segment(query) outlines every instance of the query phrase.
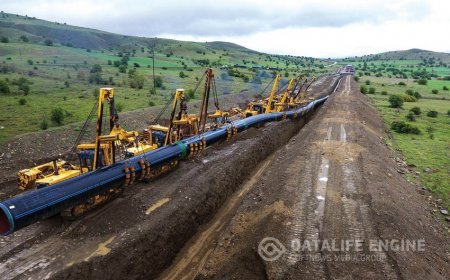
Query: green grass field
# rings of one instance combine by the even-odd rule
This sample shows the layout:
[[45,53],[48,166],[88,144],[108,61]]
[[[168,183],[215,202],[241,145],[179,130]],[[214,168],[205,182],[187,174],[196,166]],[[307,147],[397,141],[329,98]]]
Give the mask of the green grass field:
[[[374,71],[357,69],[357,72],[370,72],[370,76],[364,75],[354,75],[359,78],[358,84],[367,88],[375,87],[375,94],[367,94],[379,111],[387,127],[393,136],[393,140],[386,139],[389,145],[403,154],[408,164],[421,174],[417,175],[407,174],[410,180],[419,182],[442,198],[444,207],[450,208],[450,91],[442,90],[444,86],[450,89],[450,80],[437,80],[450,74],[449,68],[437,67],[427,67],[427,72],[440,73],[438,77],[428,80],[426,85],[420,85],[412,78],[393,77],[389,78],[386,71],[382,72],[383,77],[376,77]],[[416,102],[404,102],[401,110],[390,107],[389,96],[393,94],[404,95],[407,90],[418,91],[422,97]],[[389,128],[393,121],[403,121],[420,129],[421,135],[398,133]],[[406,117],[412,107],[419,107],[422,113],[416,117],[415,121],[408,121]],[[418,66],[421,60],[409,60],[400,62]],[[426,113],[433,110],[439,112],[436,118],[429,117]],[[374,65],[391,64],[391,61],[373,61]],[[432,93],[432,89],[438,89],[437,95]],[[353,65],[362,65],[362,62],[358,62]],[[397,68],[403,64],[396,64]],[[399,85],[400,81],[406,85]],[[365,81],[370,81],[368,86]],[[372,61],[366,63],[370,65]]]
[[[265,68],[277,68],[285,81],[301,74],[316,75],[335,71],[336,67],[323,67],[329,63],[318,59],[264,54],[256,52],[234,44],[223,42],[200,43],[179,41],[164,39],[152,39],[118,35],[95,30],[71,26],[20,16],[2,13],[0,17],[0,23],[15,24],[10,27],[0,27],[0,37],[7,38],[7,42],[0,42],[0,83],[7,83],[10,93],[0,92],[0,145],[8,142],[16,135],[40,130],[40,124],[45,119],[52,128],[58,126],[51,121],[51,110],[57,107],[62,108],[65,113],[64,125],[85,120],[95,102],[94,91],[103,86],[114,87],[116,92],[116,101],[124,111],[128,111],[147,107],[165,104],[177,88],[194,89],[207,67],[214,68],[218,94],[237,93],[245,89],[257,94],[273,77],[273,70]],[[137,75],[144,78],[143,89],[130,88],[130,71],[135,71]],[[153,84],[153,46],[155,51],[155,75],[162,78],[163,86],[156,88],[156,94],[150,94]],[[89,81],[90,72],[95,63],[102,67],[100,83]],[[233,67],[246,77],[248,81],[240,77],[229,77],[227,69],[222,66]],[[115,61],[119,62],[125,55],[130,58],[125,62],[126,70],[121,72],[114,64]],[[25,78],[30,89],[28,94],[18,86],[17,80]],[[52,46],[46,45],[48,39],[52,39]],[[263,68],[257,70],[251,69],[252,65]],[[61,29],[67,33],[62,37]],[[180,77],[180,72],[184,72],[184,78]],[[237,64],[246,68],[234,67]],[[23,36],[29,41],[24,43]]]

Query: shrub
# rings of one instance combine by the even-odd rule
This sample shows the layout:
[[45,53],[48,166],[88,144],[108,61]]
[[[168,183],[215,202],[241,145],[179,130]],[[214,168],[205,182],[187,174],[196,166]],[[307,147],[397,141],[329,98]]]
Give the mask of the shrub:
[[387,95],[388,94],[387,91],[383,91],[382,90],[381,95]]
[[429,117],[436,118],[438,114],[438,112],[436,111],[432,110],[428,112],[427,111],[427,116]]
[[8,94],[10,93],[10,89],[8,83],[6,81],[2,80],[0,80],[0,93]]
[[21,38],[20,39],[24,42],[28,42],[29,40],[27,36],[23,35],[19,37]]
[[115,105],[115,109],[118,113],[123,111],[124,106],[123,103],[116,103]]
[[27,103],[26,99],[22,98],[20,99],[19,100],[19,105],[25,105]]
[[406,95],[402,95],[403,100],[406,102],[417,102],[417,100],[414,96]]
[[354,76],[354,80],[357,82],[358,82],[360,78],[358,76]]
[[368,90],[367,87],[363,86],[361,86],[360,89],[361,93],[366,94],[367,94]]
[[449,115],[450,117],[450,110],[448,110],[447,115]]
[[401,108],[404,102],[402,96],[398,95],[391,95],[389,98],[390,107],[395,108]]
[[3,43],[9,43],[9,39],[6,37],[2,36],[0,40],[2,44]]
[[447,86],[443,86],[443,90],[446,91],[450,90],[449,89]]
[[366,80],[365,83],[366,85],[370,85],[371,84],[370,80]]
[[182,78],[184,78],[188,76],[182,71],[179,72],[179,77]]
[[420,129],[416,127],[404,122],[405,121],[395,121],[391,123],[391,129],[399,133],[403,133],[410,134],[408,133],[415,134],[421,134],[421,133]]
[[45,45],[49,46],[53,46],[53,41],[49,39],[46,39],[44,42]]
[[40,128],[43,130],[47,130],[49,125],[48,124],[47,120],[45,119],[43,119],[40,124]]
[[61,125],[63,123],[65,116],[63,108],[57,107],[53,109],[52,108],[51,115],[51,120],[57,124],[57,125]]
[[433,89],[432,92],[434,94],[438,94],[438,90],[437,89]]
[[375,94],[375,88],[374,87],[370,87],[368,93],[371,94]]
[[154,101],[149,101],[148,105],[151,107],[156,105],[155,104]]
[[419,85],[426,85],[427,84],[427,80],[428,79],[422,78],[417,81]]
[[400,86],[407,86],[405,85],[407,84],[402,81],[397,84]]
[[406,119],[410,121],[416,121],[416,118],[414,113],[410,111],[406,116]]
[[161,77],[157,76],[156,78],[155,76],[155,84],[157,88],[162,88],[163,86],[163,81]]
[[421,114],[421,110],[420,107],[414,106],[416,107],[411,108],[410,111],[411,112],[415,114],[415,115],[419,115]]

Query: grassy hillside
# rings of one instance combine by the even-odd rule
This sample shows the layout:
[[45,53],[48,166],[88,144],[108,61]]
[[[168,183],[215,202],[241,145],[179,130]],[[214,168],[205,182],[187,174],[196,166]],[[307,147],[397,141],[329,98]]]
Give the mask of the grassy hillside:
[[[450,54],[416,50],[409,50],[349,59],[340,62],[341,64],[352,63],[356,68],[355,80],[359,83],[362,92],[366,92],[383,117],[387,127],[393,135],[393,139],[386,139],[387,143],[399,151],[405,156],[407,164],[417,171],[407,175],[411,181],[417,181],[442,197],[444,206],[450,209],[450,77]],[[409,133],[405,130],[400,132],[392,127],[392,122],[401,122],[418,129],[419,134]],[[400,108],[393,108],[389,101],[392,96],[400,96],[404,102]],[[435,116],[430,116],[431,111],[437,112]],[[412,113],[411,109],[415,110],[416,114]]]
[[[213,67],[219,94],[237,93],[243,90],[248,90],[253,94],[259,93],[266,83],[270,82],[275,72],[282,73],[285,84],[288,79],[301,74],[317,75],[329,71],[334,71],[333,67],[323,67],[329,63],[311,58],[271,55],[260,53],[232,43],[224,42],[188,42],[165,39],[145,38],[119,35],[96,30],[71,26],[61,23],[55,23],[29,17],[0,13],[0,144],[5,143],[16,135],[84,120],[95,102],[95,90],[102,86],[110,86],[116,88],[118,109],[126,111],[165,104],[176,88],[194,89],[207,67]],[[59,107],[64,113],[64,121],[59,124],[52,120],[51,111]],[[153,91],[153,51],[155,56],[156,92]]]

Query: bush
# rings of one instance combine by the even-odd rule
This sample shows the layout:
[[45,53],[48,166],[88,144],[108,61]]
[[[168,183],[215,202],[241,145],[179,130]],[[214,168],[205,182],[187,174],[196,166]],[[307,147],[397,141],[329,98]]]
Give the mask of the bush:
[[57,108],[52,109],[51,114],[51,120],[57,124],[57,125],[61,125],[63,123],[65,115],[63,109],[59,107],[55,107]]
[[397,84],[400,86],[407,86],[405,85],[407,84],[402,81]]
[[0,40],[2,44],[3,43],[9,43],[9,39],[6,37],[2,36]]
[[366,94],[367,94],[368,90],[367,87],[363,86],[361,86],[360,89],[361,93]]
[[27,36],[23,35],[19,37],[21,38],[20,39],[24,42],[29,42],[29,40]]
[[370,85],[371,84],[370,80],[366,80],[365,83],[366,85]]
[[448,110],[447,115],[449,115],[450,117],[450,110]]
[[416,107],[411,108],[410,111],[411,112],[415,114],[415,115],[419,115],[421,114],[421,110],[420,107],[414,106]]
[[371,94],[375,94],[375,88],[374,87],[370,87],[368,93]]
[[450,90],[449,89],[447,86],[443,86],[443,90],[446,91]]
[[433,89],[432,92],[434,94],[438,94],[439,91],[437,89]]
[[358,76],[354,76],[354,80],[357,82],[358,82],[360,78]]
[[407,95],[403,95],[402,97],[405,102],[417,102],[417,99],[413,96]]
[[20,99],[19,100],[19,105],[25,105],[27,103],[26,99],[22,98]]
[[395,108],[401,108],[404,102],[402,96],[398,95],[391,95],[389,98],[390,107]]
[[149,101],[148,105],[151,107],[156,105],[155,104],[154,101]]
[[44,42],[45,45],[49,46],[53,46],[53,41],[49,39],[46,39]]
[[2,80],[0,80],[0,93],[8,94],[10,93],[10,89],[8,83],[6,81]]
[[432,110],[428,112],[427,111],[427,116],[429,117],[436,118],[438,114],[438,112],[436,111]]
[[388,94],[387,91],[383,91],[382,90],[381,95],[387,95]]
[[410,111],[406,116],[406,119],[410,121],[416,121],[416,118],[414,113]]
[[427,84],[427,80],[428,79],[422,78],[417,81],[419,85],[426,85]]
[[43,119],[40,124],[40,128],[43,130],[47,130],[49,125],[48,124],[47,120],[45,119]]
[[163,86],[163,81],[161,77],[157,76],[156,78],[155,76],[155,84],[157,88],[162,88]]
[[403,121],[395,121],[391,123],[391,129],[399,133],[412,134],[421,134],[421,133],[420,129],[416,127],[406,123]]
[[115,105],[115,109],[118,113],[122,112],[124,107],[123,103],[116,103]]
[[179,77],[182,78],[184,78],[188,76],[182,71],[179,72]]

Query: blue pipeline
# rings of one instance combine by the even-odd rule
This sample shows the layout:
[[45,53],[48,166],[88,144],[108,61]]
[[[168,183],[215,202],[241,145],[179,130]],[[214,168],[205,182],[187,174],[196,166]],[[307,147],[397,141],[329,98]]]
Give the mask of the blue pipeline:
[[239,120],[211,131],[206,132],[151,151],[96,170],[64,181],[54,185],[31,191],[26,192],[1,202],[0,203],[0,235],[8,235],[22,228],[84,202],[90,197],[103,192],[118,184],[123,184],[126,175],[125,168],[133,167],[138,175],[142,170],[141,160],[153,167],[157,167],[189,156],[190,150],[188,145],[204,142],[208,146],[225,139],[229,136],[229,131],[235,129],[239,132],[268,122],[279,121],[285,119],[298,119],[307,114],[310,110],[326,101],[328,96],[316,100],[301,108],[291,111],[262,114]]

